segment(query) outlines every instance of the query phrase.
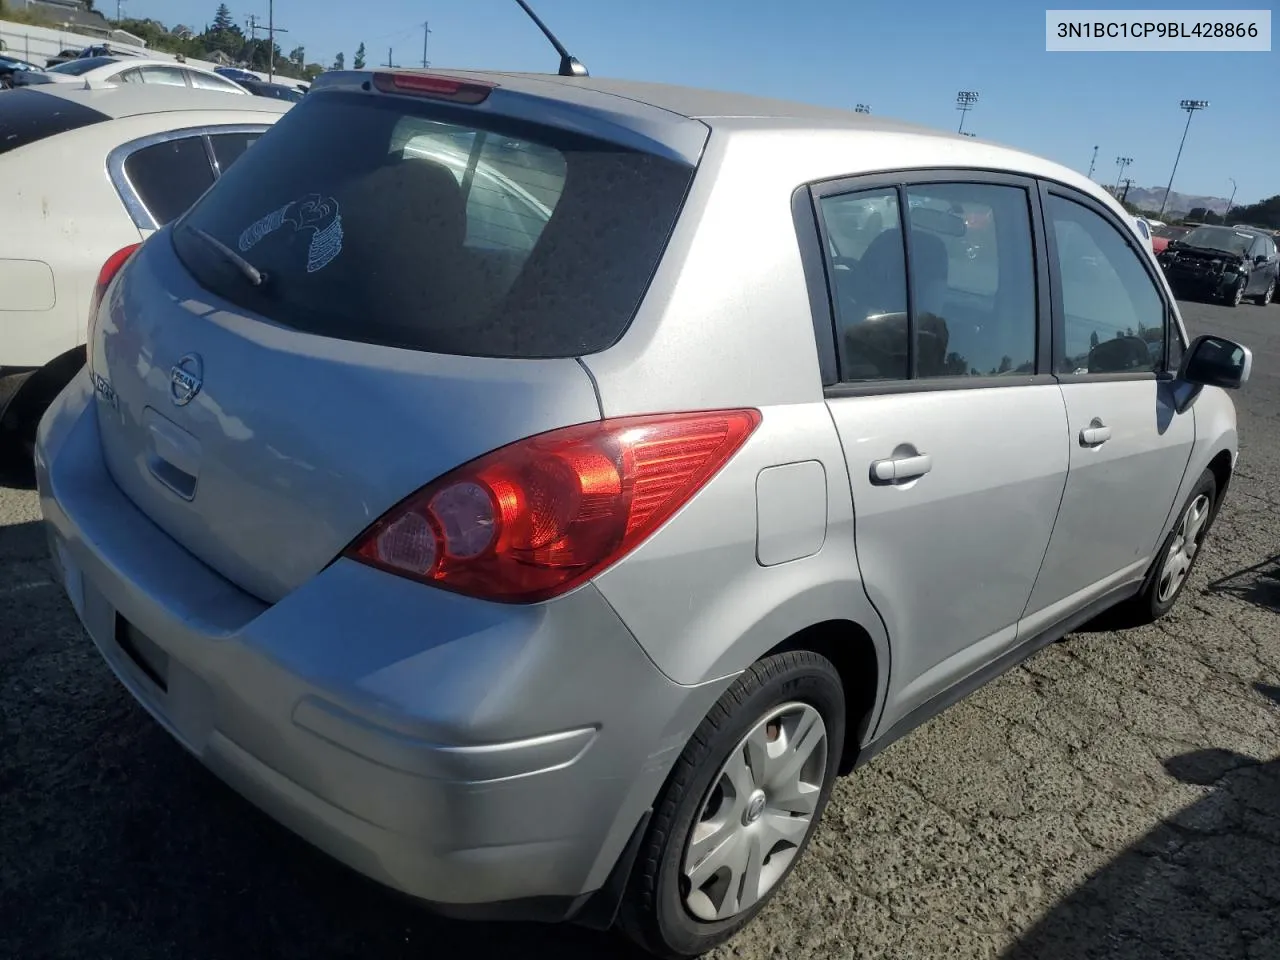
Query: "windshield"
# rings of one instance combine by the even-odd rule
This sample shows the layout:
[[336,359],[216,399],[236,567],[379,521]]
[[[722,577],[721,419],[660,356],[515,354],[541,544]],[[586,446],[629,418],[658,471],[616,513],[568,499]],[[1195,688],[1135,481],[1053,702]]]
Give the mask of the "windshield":
[[1224,227],[1202,226],[1193,230],[1180,240],[1183,245],[1221,251],[1235,255],[1244,255],[1251,247],[1255,239],[1253,235]]
[[[333,91],[308,95],[248,151],[174,228],[173,243],[182,262],[205,288],[280,325],[323,336],[454,355],[533,358],[581,356],[607,348],[623,334],[645,293],[694,174],[688,165],[561,130],[403,97],[384,97]],[[209,236],[266,276],[259,284],[208,240]]]
[[49,68],[49,72],[80,76],[92,70],[118,62],[116,57],[91,57],[89,58],[77,59]]

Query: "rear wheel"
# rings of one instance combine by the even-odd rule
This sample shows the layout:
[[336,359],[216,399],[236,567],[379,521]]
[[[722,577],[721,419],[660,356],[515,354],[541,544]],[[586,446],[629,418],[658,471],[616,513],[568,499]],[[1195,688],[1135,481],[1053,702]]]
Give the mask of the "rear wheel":
[[20,394],[34,372],[29,371],[0,377],[0,482],[22,486],[30,485],[33,471],[32,458],[34,450],[34,432],[29,429],[22,408]]
[[620,918],[622,932],[644,949],[663,958],[697,957],[733,937],[762,909],[798,862],[822,814],[837,773],[845,729],[845,704],[840,676],[828,660],[806,650],[767,657],[744,672],[720,699],[690,739],[658,801],[623,902]]

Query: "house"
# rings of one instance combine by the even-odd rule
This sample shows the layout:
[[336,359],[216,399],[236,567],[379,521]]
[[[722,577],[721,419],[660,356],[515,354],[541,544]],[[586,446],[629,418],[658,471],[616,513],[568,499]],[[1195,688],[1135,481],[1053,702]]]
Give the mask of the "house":
[[10,0],[9,4],[12,8],[43,16],[65,28],[107,37],[112,31],[111,24],[100,12],[89,10],[84,0]]

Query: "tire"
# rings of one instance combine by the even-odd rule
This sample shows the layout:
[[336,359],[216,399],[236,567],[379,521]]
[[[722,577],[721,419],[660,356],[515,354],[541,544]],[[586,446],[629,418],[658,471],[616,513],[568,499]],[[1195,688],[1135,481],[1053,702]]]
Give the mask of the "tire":
[[1277,282],[1274,277],[1264,292],[1255,298],[1256,304],[1260,306],[1266,306],[1270,304],[1275,293]]
[[1224,303],[1228,306],[1234,308],[1239,306],[1242,302],[1244,298],[1244,291],[1247,285],[1247,279],[1242,279],[1224,298]]
[[20,409],[21,404],[14,402],[33,373],[23,372],[0,377],[0,485],[25,487],[30,485],[34,478],[31,466],[31,456],[33,449],[30,434]]
[[[1179,598],[1202,551],[1202,545],[1216,516],[1217,496],[1217,484],[1213,473],[1206,470],[1199,478],[1181,509],[1173,527],[1163,542],[1142,591],[1129,603],[1130,621],[1135,625],[1155,622],[1171,610]],[[1199,523],[1192,535],[1190,555],[1186,556],[1186,531],[1188,523]],[[1179,571],[1170,569],[1170,563],[1176,559],[1185,560],[1185,566]]]
[[[845,732],[845,701],[840,676],[829,660],[809,651],[792,651],[764,658],[745,671],[717,702],[687,744],[658,799],[618,914],[620,932],[649,953],[670,959],[696,957],[729,940],[752,920],[781,886],[802,855],[826,805],[837,774]],[[736,865],[750,869],[755,854],[758,899],[743,908],[733,893]],[[771,796],[758,786],[747,755],[759,756],[783,744],[772,765],[756,762],[756,770],[769,769],[775,783],[763,778]],[[702,842],[723,836],[699,861],[686,863],[686,849],[700,831]],[[702,885],[694,891],[689,868]],[[742,851],[743,862],[725,850]],[[721,860],[727,860],[718,871],[707,872]],[[788,766],[796,768],[795,782],[791,781]]]

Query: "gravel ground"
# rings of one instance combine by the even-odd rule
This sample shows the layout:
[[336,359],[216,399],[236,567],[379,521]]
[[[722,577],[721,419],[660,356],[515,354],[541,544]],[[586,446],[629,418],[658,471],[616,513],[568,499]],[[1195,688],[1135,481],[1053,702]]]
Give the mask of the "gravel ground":
[[[1280,955],[1280,589],[1280,307],[1183,305],[1193,332],[1222,332],[1254,347],[1254,381],[1238,396],[1243,450],[1239,474],[1190,587],[1174,612],[1157,626],[1122,632],[1080,631],[961,703],[839,785],[808,856],[780,896],[749,930],[715,958],[912,958],[1273,960]],[[464,925],[435,919],[314,852],[236,797],[184,753],[124,694],[89,645],[51,577],[33,493],[0,489],[0,956],[114,958],[298,958],[489,957],[582,960],[620,956],[614,940],[573,929]]]

